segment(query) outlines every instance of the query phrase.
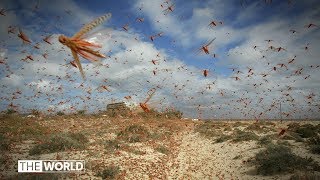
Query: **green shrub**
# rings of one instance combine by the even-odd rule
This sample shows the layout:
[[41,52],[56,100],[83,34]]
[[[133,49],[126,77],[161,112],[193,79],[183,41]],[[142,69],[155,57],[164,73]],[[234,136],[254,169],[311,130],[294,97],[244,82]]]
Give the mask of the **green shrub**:
[[239,130],[235,130],[237,131],[233,134],[233,138],[232,141],[235,142],[240,142],[244,141],[257,140],[259,139],[259,135],[258,137],[255,133],[251,132],[248,132]]
[[305,124],[301,126],[296,128],[295,131],[297,133],[303,138],[307,138],[317,135],[317,128],[314,126],[310,124]]
[[145,118],[150,118],[159,117],[160,115],[156,110],[152,109],[150,109],[150,111],[146,113],[147,112],[142,111],[144,112],[139,112],[136,114],[140,117]]
[[320,145],[313,145],[309,147],[311,148],[310,149],[312,153],[316,154],[320,154]]
[[224,131],[232,131],[232,129],[229,125],[228,127],[226,127],[225,126]]
[[291,130],[289,131],[294,131],[300,127],[300,124],[295,122],[288,124],[288,131]]
[[288,141],[284,140],[277,140],[277,144],[279,145],[288,146],[288,147],[292,146]]
[[166,156],[169,152],[169,151],[166,147],[161,145],[160,147],[159,145],[156,149],[156,151],[161,152],[159,153],[166,154]]
[[40,154],[57,152],[62,151],[73,149],[84,149],[85,145],[88,141],[88,140],[83,134],[79,133],[66,133],[62,134],[54,135],[52,137],[47,140],[46,140],[41,144],[39,144],[30,149],[29,154],[32,155]]
[[112,152],[121,148],[121,144],[120,141],[116,140],[108,140],[107,142],[106,140],[105,147],[109,152]]
[[259,123],[254,123],[247,126],[244,130],[249,131],[255,131],[259,133],[264,133],[269,132],[274,130],[274,128],[266,127],[267,126],[263,124],[268,124],[272,122],[257,122]]
[[58,111],[57,114],[58,116],[62,116],[66,114],[62,111]]
[[12,109],[7,109],[6,114],[13,114],[17,112],[16,110]]
[[320,154],[320,136],[318,135],[313,137],[312,137],[308,139],[308,144],[310,145],[310,149],[312,153],[316,154]]
[[300,136],[301,135],[295,132],[289,131],[282,137],[282,139],[287,140],[295,140],[297,142],[302,142],[306,141]]
[[3,165],[7,162],[7,159],[5,157],[4,158],[2,154],[0,154],[0,164]]
[[258,144],[262,146],[264,146],[272,143],[272,141],[270,137],[271,136],[262,136],[264,137],[260,137],[258,141]]
[[87,110],[78,110],[77,113],[79,115],[84,115],[86,111]]
[[201,135],[207,137],[205,138],[210,138],[215,137],[220,134],[222,133],[218,130],[218,127],[216,123],[207,121],[207,122],[204,123],[196,126],[195,131],[196,132],[200,133]]
[[0,152],[9,150],[10,143],[7,139],[3,134],[0,134]]
[[312,172],[308,171],[306,172],[297,172],[293,174],[290,178],[290,180],[318,180],[320,179],[320,175],[315,173],[316,172]]
[[181,119],[183,115],[183,113],[177,110],[171,110],[164,112],[163,115],[168,118],[171,119],[176,119],[174,118]]
[[259,123],[254,123],[249,125],[243,130],[248,130],[262,132],[263,130],[263,129]]
[[152,139],[159,139],[163,137],[164,135],[164,133],[160,133],[154,132],[152,133],[151,133],[149,137]]
[[155,109],[150,109],[150,112],[146,113],[147,112],[140,112],[137,114],[139,117],[146,118],[155,118],[153,117],[160,118],[177,119],[181,119],[183,115],[183,113],[177,110],[169,110],[164,112],[160,112]]
[[265,120],[261,121],[259,121],[258,124],[265,126],[273,126],[277,125],[273,122]]
[[318,134],[319,132],[320,134],[320,124],[317,124],[315,127],[315,128]]
[[258,174],[267,175],[271,175],[289,172],[293,172],[296,170],[306,170],[308,169],[319,170],[319,165],[317,164],[310,158],[309,159],[303,158],[292,153],[292,150],[288,147],[281,145],[279,145],[269,144],[266,150],[263,150],[256,154],[255,159],[256,166]]
[[115,179],[117,174],[120,172],[120,168],[116,166],[109,166],[101,172],[97,173],[97,176],[101,177],[103,179]]
[[245,123],[239,122],[235,122],[234,124],[233,122],[233,127],[237,127],[247,125]]
[[29,139],[35,140],[39,140],[43,139],[44,133],[47,129],[43,126],[39,124],[39,122],[28,118],[24,118],[23,116],[16,114],[10,114],[12,115],[8,115],[0,116],[0,134],[4,135],[5,134],[11,134],[11,136],[7,136],[7,140],[11,142],[19,142],[23,140],[31,140]]
[[147,154],[145,152],[138,150],[135,149],[131,150],[131,153],[138,155],[142,155]]

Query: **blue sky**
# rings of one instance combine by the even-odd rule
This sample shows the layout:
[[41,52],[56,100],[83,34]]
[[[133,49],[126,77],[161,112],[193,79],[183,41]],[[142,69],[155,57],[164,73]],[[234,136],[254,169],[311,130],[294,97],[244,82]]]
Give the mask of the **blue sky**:
[[[129,105],[143,102],[149,89],[157,87],[157,91],[150,101],[150,106],[158,109],[175,108],[183,111],[186,117],[217,118],[278,118],[282,116],[288,118],[319,118],[319,113],[319,64],[320,51],[319,46],[320,33],[319,28],[320,4],[317,0],[304,1],[274,1],[267,3],[263,0],[254,1],[246,0],[225,1],[221,0],[197,1],[170,0],[167,4],[164,0],[106,1],[43,1],[1,1],[0,8],[4,10],[6,16],[1,16],[0,41],[0,51],[1,59],[4,63],[0,64],[1,92],[0,110],[7,110],[9,104],[15,104],[18,111],[27,112],[34,108],[52,112],[62,111],[71,112],[81,109],[92,111],[103,110],[109,102],[126,101]],[[81,59],[88,81],[83,81],[78,70],[70,65],[72,58],[70,51],[57,40],[60,35],[72,36],[85,24],[106,13],[111,13],[112,17],[87,35],[85,39],[102,45],[100,52],[111,57],[101,60],[102,66]],[[28,45],[23,44],[17,35],[20,27],[33,42]],[[213,38],[217,38],[209,47],[210,55],[198,50]],[[52,45],[45,43],[42,39],[50,34]],[[149,36],[163,33],[161,37],[157,37],[152,42]],[[218,26],[212,27],[208,26],[211,21],[216,21]],[[270,45],[276,48],[283,47],[284,51],[269,49]],[[29,54],[35,61],[23,61]],[[282,101],[283,113],[279,112],[279,101]],[[167,7],[173,5],[173,12],[166,12]],[[209,69],[209,75],[205,78],[202,72]],[[108,86],[111,92],[101,89],[103,85]],[[14,33],[8,33],[9,26],[14,27]],[[128,32],[121,28],[128,23]],[[128,95],[133,96],[129,101],[123,98]],[[137,22],[136,18],[143,18],[144,22]],[[311,23],[316,25],[309,28],[304,27]],[[296,61],[288,63],[295,55]],[[252,68],[253,74],[249,73],[247,68]],[[152,60],[156,60],[157,64],[153,65]],[[47,54],[47,60],[41,55]],[[34,48],[37,43],[40,49]],[[290,30],[298,31],[293,34]],[[274,40],[268,43],[268,39]],[[231,68],[237,68],[234,72]]]

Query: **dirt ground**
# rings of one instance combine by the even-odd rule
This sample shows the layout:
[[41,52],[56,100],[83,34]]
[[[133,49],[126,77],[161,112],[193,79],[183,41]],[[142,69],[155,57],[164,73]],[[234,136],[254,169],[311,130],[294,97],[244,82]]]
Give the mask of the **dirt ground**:
[[[31,127],[35,124],[42,128],[37,137],[29,136],[25,138],[16,138],[16,136],[23,136],[23,129],[12,129],[4,133],[8,137],[15,139],[10,142],[9,150],[2,153],[2,162],[0,168],[0,179],[34,179],[38,177],[45,179],[103,179],[98,174],[110,166],[117,167],[117,171],[103,178],[126,179],[289,179],[292,174],[285,174],[269,176],[257,175],[254,164],[249,163],[260,150],[265,149],[252,140],[240,142],[225,141],[217,144],[212,138],[208,138],[196,131],[196,127],[206,122],[200,121],[139,118],[112,118],[101,116],[81,116],[75,117],[69,116],[63,117],[48,117],[20,118],[19,120]],[[86,169],[85,173],[49,174],[43,174],[17,173],[17,161],[22,159],[57,160],[86,160]],[[35,145],[42,143],[53,134],[60,134],[69,132],[77,132],[85,135],[89,141],[84,149],[69,149],[65,151],[32,155],[28,154]],[[235,127],[243,130],[255,121],[219,121],[216,128],[225,134],[231,134]],[[126,132],[126,128],[134,125],[145,128],[147,136],[140,136],[138,142],[132,142],[120,138],[119,132]],[[304,144],[288,140],[294,153],[303,157],[310,157],[320,164],[320,156],[312,154]],[[287,121],[283,122],[275,121],[265,125],[266,131],[255,133],[261,136],[268,134],[277,134],[291,122]],[[107,148],[105,142],[115,140],[121,143],[116,149],[111,150]],[[317,125],[317,121],[299,121],[299,125],[307,123]],[[1,126],[3,130],[8,124],[6,119],[1,119]]]

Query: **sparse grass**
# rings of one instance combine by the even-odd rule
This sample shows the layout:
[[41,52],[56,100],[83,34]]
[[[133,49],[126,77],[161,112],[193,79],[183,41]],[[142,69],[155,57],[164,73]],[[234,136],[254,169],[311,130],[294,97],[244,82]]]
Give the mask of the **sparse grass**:
[[318,135],[313,137],[312,137],[308,139],[308,144],[310,145],[310,149],[312,153],[316,154],[320,154],[320,136]]
[[233,127],[237,127],[242,126],[247,124],[240,122],[236,122],[232,124]]
[[258,141],[258,144],[262,146],[265,146],[272,143],[272,138],[271,140],[270,136],[262,136],[264,137],[260,137]]
[[150,138],[150,134],[148,130],[144,127],[139,125],[130,125],[124,130],[119,132],[117,136],[121,139],[126,141],[127,142],[133,143],[138,142],[143,142],[149,139]]
[[3,154],[0,154],[0,165],[1,165],[5,164],[7,160],[1,155]]
[[[173,135],[173,132],[169,131],[166,131],[162,134],[166,137],[168,137]],[[176,131],[178,131],[177,129]]]
[[169,119],[181,119],[183,115],[184,114],[180,111],[176,110],[170,110],[165,112],[162,114],[162,115]]
[[64,133],[62,134],[54,135],[43,143],[35,146],[31,149],[30,148],[29,154],[32,155],[42,154],[46,153],[50,153],[68,150],[73,149],[84,149],[86,144],[88,140],[83,134],[79,133]]
[[145,118],[143,119],[148,119],[158,117],[159,118],[161,116],[156,110],[152,109],[149,110],[151,111],[147,113],[145,112],[139,112],[137,113],[138,117]]
[[271,125],[269,125],[270,123],[274,124],[271,122],[257,122],[259,123],[254,123],[247,126],[244,130],[249,131],[254,131],[258,133],[265,133],[275,131],[274,128],[266,127]]
[[290,131],[289,131],[286,133],[285,134],[282,138],[282,139],[289,140],[295,140],[297,142],[304,142],[305,140],[297,133]]
[[296,170],[309,170],[307,169],[319,170],[319,165],[314,162],[313,159],[309,158],[303,158],[292,153],[292,150],[288,147],[281,145],[279,145],[269,144],[266,149],[267,150],[263,150],[256,154],[255,159],[256,166],[258,174],[267,175],[283,174],[284,173],[294,172]]
[[320,133],[320,124],[317,124],[315,127],[317,131],[317,133]]
[[277,125],[273,122],[265,120],[261,120],[263,121],[260,121],[257,123],[263,126],[273,126]]
[[206,122],[197,126],[196,125],[195,132],[197,132],[201,134],[201,135],[206,137],[209,138],[215,137],[220,134],[222,133],[218,130],[217,129],[220,125],[216,123],[212,122],[208,122],[210,121]]
[[121,142],[117,140],[108,140],[107,142],[106,140],[105,147],[108,152],[115,152],[113,151],[117,150],[121,148]]
[[314,172],[307,171],[309,172],[297,172],[293,174],[290,178],[290,180],[319,180],[320,178],[320,174],[317,174]]
[[289,123],[288,126],[288,130],[293,131],[300,127],[300,124],[296,122],[292,122],[294,123]]
[[160,145],[162,146],[158,146],[155,150],[163,154],[167,154],[165,155],[169,154],[169,152],[168,148],[164,147],[166,146]]
[[316,135],[317,135],[317,131],[318,131],[316,126],[314,126],[311,124],[305,124],[301,126],[295,128],[295,132],[299,134],[302,138],[307,138],[312,137]]
[[152,119],[156,118],[157,120],[166,119],[181,119],[183,115],[183,113],[177,110],[169,110],[164,112],[160,112],[154,109],[150,109],[150,112],[147,113],[143,112],[139,112],[137,113],[138,117],[141,117],[145,119],[149,119],[152,118]]
[[255,133],[251,132],[249,132],[238,130],[237,129],[233,135],[233,137],[232,141],[235,142],[240,142],[244,141],[257,140],[259,139],[259,135],[258,137]]
[[238,142],[254,140],[259,140],[259,136],[252,132],[243,131],[238,129],[235,129],[232,135],[228,135],[220,133],[220,135],[215,135],[219,137],[215,140],[215,143],[219,143],[227,141],[231,139],[234,142]]
[[10,138],[6,137],[8,141],[13,142],[19,141],[27,139],[42,139],[44,133],[46,129],[43,127],[39,125],[39,123],[34,120],[26,118],[22,118],[22,116],[17,114],[12,114],[8,115],[0,116],[0,124],[1,122],[0,129],[0,134],[9,134]]
[[320,145],[313,145],[309,147],[311,148],[310,149],[312,153],[316,154],[320,154]]
[[25,173],[21,173],[14,177],[12,177],[12,179],[23,180],[27,179],[30,180],[52,180],[67,179],[66,174],[56,173],[49,173],[43,174],[37,173],[29,174]]
[[259,124],[261,123],[254,123],[249,125],[243,130],[252,131],[263,132],[263,127]]
[[225,126],[224,131],[232,131],[232,129],[229,125],[228,127],[226,127]]
[[163,136],[159,133],[155,132],[154,133],[150,133],[150,138],[155,139],[159,139]]
[[131,150],[131,153],[138,155],[144,155],[145,153],[145,152],[138,150]]
[[9,150],[9,147],[10,143],[7,139],[3,134],[0,134],[0,152]]
[[97,173],[97,176],[101,177],[103,179],[115,179],[117,175],[120,171],[120,168],[116,166],[110,166],[106,167],[103,171]]
[[277,144],[280,145],[289,147],[292,146],[287,140],[277,140]]
[[219,136],[215,141],[215,143],[221,143],[229,140],[232,139],[232,136],[228,135],[225,135],[223,134]]

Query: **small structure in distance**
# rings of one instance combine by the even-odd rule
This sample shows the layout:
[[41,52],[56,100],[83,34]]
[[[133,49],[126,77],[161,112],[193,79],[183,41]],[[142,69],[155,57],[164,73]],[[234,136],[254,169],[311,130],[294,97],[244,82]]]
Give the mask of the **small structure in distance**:
[[130,108],[124,103],[126,102],[119,102],[117,103],[112,103],[107,105],[107,114],[112,117],[119,116],[128,116],[131,112]]

